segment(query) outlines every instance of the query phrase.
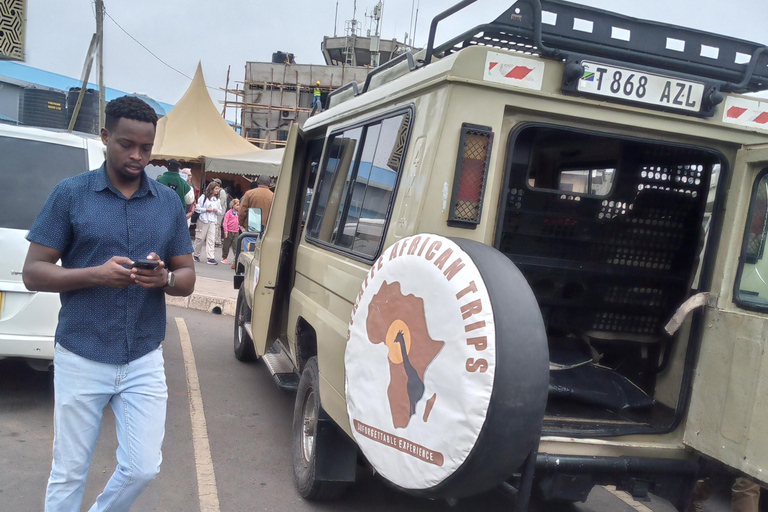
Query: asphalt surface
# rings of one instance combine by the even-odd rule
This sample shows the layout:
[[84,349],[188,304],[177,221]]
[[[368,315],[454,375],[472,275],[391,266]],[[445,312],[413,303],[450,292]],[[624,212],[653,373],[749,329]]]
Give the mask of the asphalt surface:
[[[274,511],[443,511],[466,512],[481,510],[492,512],[513,510],[512,500],[496,491],[461,500],[452,507],[444,501],[415,498],[389,487],[384,481],[361,469],[358,482],[340,500],[330,503],[315,503],[303,501],[294,488],[291,460],[291,428],[294,396],[277,389],[263,363],[239,363],[232,355],[233,318],[197,310],[168,307],[167,338],[164,344],[169,397],[164,459],[160,474],[135,504],[132,510],[146,512],[204,511],[209,512]],[[43,499],[51,458],[53,396],[50,374],[35,372],[19,361],[1,360],[0,368],[0,511],[41,511]],[[114,469],[116,444],[112,411],[107,407],[86,487],[83,510],[88,510]],[[561,506],[539,505],[531,510],[558,512],[670,512],[674,510],[668,503],[652,498],[652,502],[627,504],[605,489],[599,487],[594,489],[586,504]],[[198,441],[201,434],[208,443],[213,470],[200,476],[202,456]],[[726,501],[716,499],[707,503],[707,512],[730,510]],[[193,371],[183,353],[184,331],[189,333],[188,343],[195,362]],[[200,405],[194,405],[195,387],[189,383],[199,382]],[[201,414],[204,418],[203,428],[192,429]],[[209,507],[211,495],[216,497],[217,507]]]

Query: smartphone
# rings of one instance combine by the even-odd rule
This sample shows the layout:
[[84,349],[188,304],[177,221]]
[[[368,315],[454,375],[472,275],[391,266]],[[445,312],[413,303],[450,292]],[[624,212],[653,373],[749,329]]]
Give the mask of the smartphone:
[[140,259],[134,261],[133,267],[140,269],[156,269],[159,265],[159,261],[156,260]]

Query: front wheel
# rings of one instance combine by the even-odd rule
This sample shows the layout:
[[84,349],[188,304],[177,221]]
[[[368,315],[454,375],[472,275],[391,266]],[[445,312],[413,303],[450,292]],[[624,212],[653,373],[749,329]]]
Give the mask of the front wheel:
[[244,288],[241,287],[237,299],[235,316],[234,337],[234,352],[236,359],[244,362],[256,360],[256,355],[253,342],[245,327],[247,323],[251,321],[251,310],[247,304]]
[[311,500],[331,500],[339,497],[348,486],[348,482],[328,481],[322,481],[317,479],[316,469],[318,465],[318,426],[322,412],[319,391],[319,373],[317,361],[317,357],[312,357],[308,361],[303,371],[299,384],[295,402],[292,433],[294,475],[297,488],[304,499]]

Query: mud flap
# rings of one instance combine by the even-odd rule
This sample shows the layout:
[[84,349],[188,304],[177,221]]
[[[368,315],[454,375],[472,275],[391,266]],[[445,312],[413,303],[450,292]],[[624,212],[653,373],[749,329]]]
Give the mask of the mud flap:
[[345,482],[354,482],[356,476],[358,447],[330,418],[322,409],[318,423],[316,435],[317,439],[316,448],[317,452],[316,479],[322,481]]

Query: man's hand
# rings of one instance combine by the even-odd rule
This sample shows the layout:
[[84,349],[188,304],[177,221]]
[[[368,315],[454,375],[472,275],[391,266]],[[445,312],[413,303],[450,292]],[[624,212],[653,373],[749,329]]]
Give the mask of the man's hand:
[[[159,265],[153,269],[139,269],[135,267],[130,269],[130,278],[133,284],[137,284],[145,288],[164,288],[167,284],[168,274],[165,268],[165,264],[155,252],[151,252],[146,259],[159,261]],[[129,259],[128,264],[134,264]]]
[[108,261],[96,268],[98,276],[98,281],[101,286],[112,288],[123,288],[135,284],[131,274],[131,270],[123,265],[132,265],[133,261],[129,258],[121,256],[112,256]]

